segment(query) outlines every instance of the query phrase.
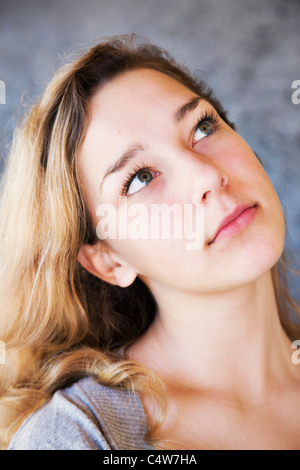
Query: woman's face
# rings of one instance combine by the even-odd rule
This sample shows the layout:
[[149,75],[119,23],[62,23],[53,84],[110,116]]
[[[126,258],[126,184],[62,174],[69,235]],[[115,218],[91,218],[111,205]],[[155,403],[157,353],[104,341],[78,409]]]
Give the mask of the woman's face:
[[[88,127],[81,151],[79,163],[81,175],[86,187],[87,201],[95,226],[102,221],[98,228],[98,234],[105,229],[107,223],[118,229],[104,240],[105,245],[137,273],[151,289],[164,285],[191,292],[216,292],[249,282],[261,276],[275,264],[282,252],[284,241],[284,221],[280,203],[271,182],[253,152],[244,140],[219,117],[212,106],[180,83],[161,73],[150,69],[140,69],[124,73],[100,89],[91,101]],[[164,220],[153,216],[155,209],[165,203]],[[192,246],[183,227],[184,223],[191,224]],[[172,204],[178,210],[176,220],[169,217]],[[96,215],[98,205],[111,209]],[[167,234],[163,235],[163,223]],[[178,215],[181,209],[182,219]]]

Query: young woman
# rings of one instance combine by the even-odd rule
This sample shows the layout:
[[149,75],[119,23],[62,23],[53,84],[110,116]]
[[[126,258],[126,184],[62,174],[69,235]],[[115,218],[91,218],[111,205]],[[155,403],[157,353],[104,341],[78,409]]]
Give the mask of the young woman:
[[[292,315],[299,314],[299,309],[289,296],[285,285],[283,255],[285,227],[281,205],[274,189],[258,158],[236,131],[220,103],[205,84],[196,80],[165,52],[149,44],[140,44],[130,36],[113,38],[94,47],[74,63],[65,66],[56,74],[41,99],[29,113],[21,130],[17,131],[3,180],[1,215],[1,339],[6,345],[7,361],[1,368],[1,421],[3,440],[12,449],[300,449],[300,372],[292,360],[292,340],[300,337]],[[190,220],[202,234],[201,243],[188,250],[186,231],[182,236],[153,236],[163,222],[152,215],[153,206],[188,208]],[[121,235],[119,231],[127,227],[137,206],[141,209],[137,225]],[[187,220],[170,218],[168,227],[178,231]],[[137,236],[146,226],[151,228],[144,237]]]

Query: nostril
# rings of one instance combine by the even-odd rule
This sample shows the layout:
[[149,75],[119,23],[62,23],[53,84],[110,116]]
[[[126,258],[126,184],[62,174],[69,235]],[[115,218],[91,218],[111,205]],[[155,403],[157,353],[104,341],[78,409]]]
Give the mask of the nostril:
[[206,200],[207,196],[210,192],[211,191],[206,191],[208,192],[205,192],[202,198],[202,200]]
[[221,186],[227,186],[228,184],[228,178],[226,176],[222,176],[221,182]]

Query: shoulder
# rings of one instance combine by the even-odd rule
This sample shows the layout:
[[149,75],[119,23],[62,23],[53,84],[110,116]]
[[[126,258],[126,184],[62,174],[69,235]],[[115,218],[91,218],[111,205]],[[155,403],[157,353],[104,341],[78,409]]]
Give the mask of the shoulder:
[[9,450],[45,450],[49,449],[58,450],[129,450],[152,449],[145,441],[144,437],[148,430],[146,419],[139,396],[126,390],[115,389],[99,384],[93,377],[85,377],[67,388],[57,391],[47,403],[28,418],[14,436],[9,446]]

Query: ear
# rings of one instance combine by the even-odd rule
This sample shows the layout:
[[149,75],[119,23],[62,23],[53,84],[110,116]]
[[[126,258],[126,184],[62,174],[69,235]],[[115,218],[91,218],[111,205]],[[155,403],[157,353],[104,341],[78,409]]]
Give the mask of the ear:
[[129,265],[118,258],[112,251],[108,249],[99,241],[94,245],[85,244],[81,247],[78,254],[78,261],[84,268],[92,274],[108,283],[122,287],[127,287],[133,283],[137,275],[134,269],[129,266]]

